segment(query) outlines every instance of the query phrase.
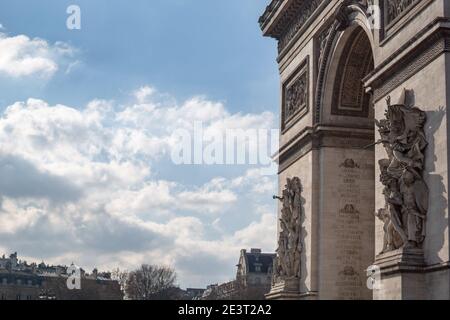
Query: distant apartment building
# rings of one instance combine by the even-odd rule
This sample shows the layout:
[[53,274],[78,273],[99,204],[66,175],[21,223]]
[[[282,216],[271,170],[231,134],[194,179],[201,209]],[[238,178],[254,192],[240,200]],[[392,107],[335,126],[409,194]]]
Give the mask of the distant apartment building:
[[202,296],[205,291],[205,289],[199,288],[187,288],[185,291],[185,299],[188,300],[197,300],[201,299]]
[[261,249],[251,249],[249,253],[246,249],[242,249],[240,255],[237,267],[236,279],[232,281],[221,284],[214,284],[207,287],[202,297],[203,300],[263,300],[266,293],[270,291],[271,285],[273,262],[276,254],[272,253],[262,253]]
[[80,289],[70,290],[67,285],[67,281],[69,277],[67,266],[53,266],[47,265],[43,262],[39,264],[33,263],[29,264],[25,261],[18,260],[16,252],[7,257],[4,256],[0,257],[0,300],[121,300],[123,295],[118,282],[111,279],[111,273],[99,273],[95,268],[91,274],[87,274],[81,269],[80,276]]

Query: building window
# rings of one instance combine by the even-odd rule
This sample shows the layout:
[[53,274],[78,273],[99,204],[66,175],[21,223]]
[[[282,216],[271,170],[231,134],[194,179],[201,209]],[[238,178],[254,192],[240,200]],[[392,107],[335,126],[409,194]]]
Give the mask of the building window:
[[6,300],[7,297],[6,294],[1,294],[1,300]]
[[9,284],[8,283],[8,282],[7,278],[3,278],[2,280],[2,284],[5,285]]
[[19,294],[16,295],[16,300],[21,300],[21,295]]
[[260,263],[254,263],[255,271],[255,272],[259,272],[257,273],[261,272],[262,268],[262,264]]
[[31,295],[27,295],[27,300],[32,300],[32,296]]

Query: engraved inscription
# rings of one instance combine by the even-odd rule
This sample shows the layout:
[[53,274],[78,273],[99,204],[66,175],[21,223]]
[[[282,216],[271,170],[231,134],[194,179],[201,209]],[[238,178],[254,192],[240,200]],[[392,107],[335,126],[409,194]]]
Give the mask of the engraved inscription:
[[362,270],[362,262],[361,262],[363,234],[360,225],[361,190],[361,169],[359,164],[352,159],[346,159],[339,167],[339,177],[338,194],[340,206],[336,214],[336,225],[335,229],[337,261],[338,265],[337,276],[335,282],[339,299],[362,299],[362,276],[358,270]]

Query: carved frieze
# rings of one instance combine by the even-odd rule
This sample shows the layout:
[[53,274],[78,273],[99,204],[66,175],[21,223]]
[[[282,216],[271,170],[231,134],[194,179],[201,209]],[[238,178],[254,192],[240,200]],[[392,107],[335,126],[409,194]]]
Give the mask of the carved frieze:
[[390,24],[392,22],[404,13],[408,9],[414,4],[418,2],[420,0],[385,0],[385,10],[386,24]]
[[383,194],[385,198],[385,206],[376,213],[377,217],[384,222],[384,229],[385,235],[382,253],[405,247],[410,248],[420,248],[426,236],[426,219],[428,208],[428,189],[423,177],[425,154],[427,143],[424,131],[424,126],[426,122],[426,113],[411,104],[412,91],[405,90],[398,104],[391,105],[389,96],[387,100],[388,105],[384,120],[376,121],[381,138],[377,143],[383,145],[389,158],[379,160],[381,174],[379,179],[384,186]]
[[[259,20],[260,25],[266,36],[270,36],[278,40],[278,47],[280,54],[293,41],[301,29],[311,21],[313,16],[317,13],[319,13],[319,8],[331,2],[328,0],[294,0],[290,2],[279,0],[272,0]],[[345,0],[343,6],[356,5],[366,8],[372,2],[368,0]],[[278,10],[282,10],[279,18],[275,22],[271,20],[274,17]],[[286,4],[284,8],[282,4]]]
[[282,95],[283,96],[282,111],[282,128],[283,130],[296,121],[308,111],[309,103],[309,59],[306,59],[288,80],[284,83]]
[[306,107],[307,101],[307,73],[303,72],[294,82],[285,89],[285,113],[286,119],[290,118],[299,110]]
[[[293,15],[294,19],[288,24],[286,26],[279,40],[278,47],[280,53],[285,47],[286,48],[290,41],[294,38],[297,33],[310,18],[321,4],[325,1],[323,0],[313,0],[311,1],[304,1],[295,9],[296,13]],[[299,3],[302,1],[298,1]]]
[[[279,41],[278,47],[280,52],[284,50],[298,32],[310,19],[320,6],[320,5],[329,1],[323,0],[295,0],[290,2],[279,0],[274,0],[267,6],[266,10],[259,20],[260,25],[266,36],[271,36]],[[276,23],[271,24],[273,16],[277,13],[278,10],[283,10],[279,17],[276,21]],[[269,30],[264,30],[270,25]],[[280,9],[284,3],[286,5],[281,9]]]

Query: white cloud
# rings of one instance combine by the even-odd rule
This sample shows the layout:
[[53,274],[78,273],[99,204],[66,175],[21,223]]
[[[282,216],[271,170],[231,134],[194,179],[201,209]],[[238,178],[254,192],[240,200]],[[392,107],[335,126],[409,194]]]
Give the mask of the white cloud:
[[76,60],[68,64],[68,65],[65,72],[66,75],[70,74],[82,66],[82,62],[80,60]]
[[147,212],[152,212],[152,214],[169,214],[172,206],[175,202],[175,198],[172,193],[172,189],[175,184],[167,181],[149,181],[143,185],[139,190],[122,190],[116,191],[116,195],[112,197],[112,201],[105,206],[106,211],[117,216],[126,216],[124,215],[138,216]]
[[46,78],[51,77],[59,68],[59,64],[61,60],[71,56],[75,53],[75,49],[67,44],[60,42],[54,44],[50,44],[45,40],[37,38],[32,39],[25,35],[9,36],[4,33],[0,33],[0,72],[8,76],[16,78],[25,77],[34,75]]
[[251,223],[248,227],[238,231],[233,235],[232,240],[236,243],[245,248],[252,247],[256,244],[261,247],[267,250],[273,249],[275,247],[277,222],[275,213],[266,213],[261,216],[261,221]]
[[136,90],[134,91],[134,95],[138,102],[140,103],[144,103],[151,95],[155,93],[155,89],[149,86],[143,86]]
[[19,231],[28,227],[32,227],[35,223],[40,215],[45,214],[43,211],[35,206],[29,206],[24,203],[20,201],[14,201],[10,199],[3,199],[1,207],[1,211],[0,218],[1,216],[0,233],[14,234]]
[[180,193],[178,197],[181,209],[187,209],[192,211],[196,211],[204,214],[211,213],[215,213],[222,212],[228,209],[229,205],[237,201],[237,195],[233,191],[229,190],[208,190],[203,188],[197,191],[185,191]]
[[[191,130],[194,121],[200,120],[205,123],[205,130],[215,131],[240,126],[245,128],[273,126],[273,115],[269,113],[243,115],[230,113],[222,103],[210,101],[204,97],[195,97],[179,104],[171,97],[158,101],[152,100],[157,91],[143,88],[136,91],[137,104],[118,106],[114,101],[94,100],[82,109],[61,105],[49,105],[46,101],[31,99],[8,106],[0,118],[0,154],[8,158],[13,168],[30,168],[16,171],[8,181],[8,189],[0,184],[0,243],[10,250],[22,252],[26,255],[56,263],[69,263],[73,260],[86,267],[112,268],[116,266],[131,268],[141,263],[171,264],[178,269],[183,284],[202,285],[231,276],[240,249],[247,247],[261,247],[267,250],[274,250],[276,220],[270,212],[275,177],[266,177],[256,169],[247,170],[241,177],[203,177],[207,183],[190,184],[182,183],[187,179],[167,178],[156,174],[163,168],[170,171],[172,165],[168,156],[174,130],[179,127]],[[212,272],[209,279],[194,265],[202,259],[209,260]],[[36,188],[18,187],[28,182],[39,181]],[[228,217],[240,215],[231,225]]]

